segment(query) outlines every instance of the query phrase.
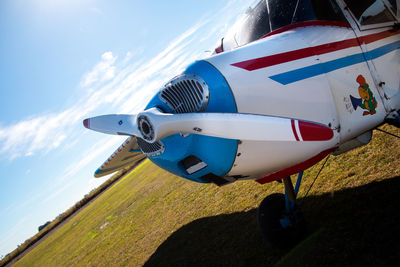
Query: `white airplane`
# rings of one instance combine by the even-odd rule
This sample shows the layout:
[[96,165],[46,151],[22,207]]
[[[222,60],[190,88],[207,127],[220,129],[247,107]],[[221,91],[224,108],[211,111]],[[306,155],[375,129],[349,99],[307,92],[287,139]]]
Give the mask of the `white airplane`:
[[[166,83],[147,105],[144,111],[137,114],[100,116],[84,120],[84,127],[104,133],[130,136],[122,145],[95,173],[96,177],[107,175],[145,156],[165,170],[190,180],[203,183],[214,183],[220,186],[240,180],[252,179],[262,184],[283,179],[285,187],[285,195],[275,194],[264,199],[260,206],[258,216],[261,232],[267,240],[277,245],[288,245],[300,237],[303,224],[299,210],[294,204],[304,170],[312,166],[330,154],[337,155],[367,144],[371,139],[373,130],[385,122],[400,127],[400,29],[400,0],[368,0],[364,1],[344,0],[263,0],[247,11],[245,18],[226,35],[210,57],[193,63],[182,73]],[[299,173],[295,188],[290,179],[290,175]]]

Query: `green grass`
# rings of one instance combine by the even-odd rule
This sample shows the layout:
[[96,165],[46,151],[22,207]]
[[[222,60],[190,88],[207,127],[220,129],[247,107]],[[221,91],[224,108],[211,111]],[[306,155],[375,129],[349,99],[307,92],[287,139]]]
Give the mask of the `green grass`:
[[40,240],[59,225],[69,218],[72,214],[73,215],[93,199],[94,199],[100,194],[105,191],[110,187],[117,181],[126,173],[142,162],[145,157],[142,155],[137,156],[137,161],[125,167],[113,175],[104,182],[98,187],[90,192],[82,199],[76,203],[70,208],[58,216],[45,227],[36,234],[30,238],[26,240],[13,251],[4,258],[0,260],[0,266],[5,265],[13,261],[27,250],[38,241]]
[[[375,132],[373,140],[369,145],[337,157],[331,157],[307,198],[302,199],[322,163],[306,171],[304,180],[299,194],[301,206],[309,225],[309,236],[291,251],[280,251],[269,246],[258,233],[256,218],[256,208],[264,197],[275,192],[283,192],[283,184],[274,183],[260,185],[252,181],[237,182],[220,188],[214,185],[193,183],[167,173],[146,160],[129,175],[119,181],[91,204],[15,264],[18,266],[48,266],[69,265],[92,266],[185,266],[189,265],[268,266],[333,266],[364,265],[386,266],[398,263],[400,258],[398,196],[400,188],[399,168],[400,158],[400,140]],[[384,128],[399,134],[399,130],[389,127]]]

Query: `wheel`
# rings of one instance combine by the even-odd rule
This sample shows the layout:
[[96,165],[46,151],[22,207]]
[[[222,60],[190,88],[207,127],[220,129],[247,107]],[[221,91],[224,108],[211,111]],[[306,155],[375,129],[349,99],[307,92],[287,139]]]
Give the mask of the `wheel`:
[[285,196],[282,194],[271,194],[264,199],[261,203],[258,210],[258,221],[261,234],[271,244],[279,248],[290,248],[299,242],[306,234],[306,229],[304,220],[300,210],[296,205],[289,214],[286,214],[285,203]]

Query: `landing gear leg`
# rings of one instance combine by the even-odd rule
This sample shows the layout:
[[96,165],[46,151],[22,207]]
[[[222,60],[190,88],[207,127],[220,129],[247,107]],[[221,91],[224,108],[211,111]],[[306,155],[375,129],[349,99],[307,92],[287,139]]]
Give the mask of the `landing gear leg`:
[[290,176],[283,179],[285,187],[285,195],[281,194],[272,194],[265,198],[261,203],[258,210],[258,220],[261,233],[265,239],[275,246],[282,248],[292,247],[294,245],[304,237],[306,230],[305,223],[301,212],[296,203],[296,197],[300,187],[303,172],[300,172],[297,179],[295,187],[294,188]]

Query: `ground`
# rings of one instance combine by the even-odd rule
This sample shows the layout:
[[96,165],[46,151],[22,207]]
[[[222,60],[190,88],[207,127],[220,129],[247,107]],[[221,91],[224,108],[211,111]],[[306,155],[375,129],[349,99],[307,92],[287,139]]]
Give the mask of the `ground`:
[[[331,156],[308,196],[304,198],[305,193],[312,182],[322,163],[318,164],[305,172],[305,177],[299,195],[299,202],[308,223],[308,237],[293,249],[284,251],[273,248],[263,240],[257,229],[256,208],[264,197],[272,193],[283,193],[283,185],[275,182],[263,185],[250,181],[237,182],[223,187],[190,182],[172,175],[160,169],[147,160],[97,199],[20,260],[14,266],[50,266],[65,265],[98,266],[184,266],[189,265],[272,266],[276,264],[280,266],[392,266],[400,261],[400,231],[397,195],[400,190],[400,171],[398,167],[400,162],[400,140],[375,131],[373,141],[368,145],[337,157]],[[392,127],[384,127],[389,131],[399,134],[399,130]]]

